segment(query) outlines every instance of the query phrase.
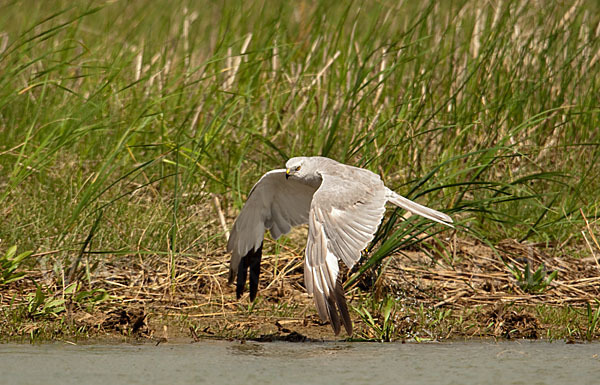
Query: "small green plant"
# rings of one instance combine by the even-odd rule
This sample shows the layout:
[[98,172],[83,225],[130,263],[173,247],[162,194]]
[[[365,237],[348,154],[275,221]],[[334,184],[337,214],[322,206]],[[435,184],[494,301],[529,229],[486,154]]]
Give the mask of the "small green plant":
[[10,247],[6,253],[0,259],[0,285],[4,285],[13,282],[17,281],[24,278],[26,274],[25,272],[16,272],[16,271],[24,260],[33,253],[30,251],[24,252],[16,256],[17,246],[15,245]]
[[510,269],[520,288],[524,291],[530,293],[538,293],[543,292],[552,281],[557,277],[558,271],[553,271],[549,274],[546,272],[544,264],[541,264],[537,270],[532,274],[529,261],[522,272],[517,266],[513,265]]
[[590,341],[594,338],[596,329],[600,321],[600,301],[597,299],[595,299],[596,305],[595,311],[589,303],[587,305],[587,320],[588,320],[586,333],[585,334],[586,340]]
[[366,307],[362,306],[359,308],[354,307],[354,309],[360,316],[369,329],[368,333],[363,336],[370,340],[376,340],[382,342],[392,342],[396,330],[394,322],[395,308],[395,300],[389,296],[386,296],[377,309],[379,316],[374,317]]
[[46,291],[35,281],[36,287],[36,292],[29,294],[27,304],[27,310],[30,317],[39,317],[51,315],[55,316],[65,311],[67,303],[71,302],[80,306],[86,306],[88,311],[97,304],[107,300],[109,296],[105,289],[101,289],[81,290],[79,283],[73,283],[69,285],[61,292],[51,293]]
[[89,311],[96,305],[109,299],[110,299],[110,296],[106,290],[102,288],[97,289],[83,290],[78,290],[74,292],[72,297],[72,301],[82,306],[86,306]]
[[283,317],[281,318],[289,317],[293,317],[296,313],[298,309],[298,304],[292,304],[288,302],[284,302],[282,303],[277,303],[272,305],[270,313],[271,314],[277,317]]
[[34,281],[36,285],[36,292],[28,295],[27,310],[30,317],[38,317],[50,315],[56,315],[66,310],[65,305],[65,298],[58,298],[53,295],[46,292],[43,289],[38,283]]

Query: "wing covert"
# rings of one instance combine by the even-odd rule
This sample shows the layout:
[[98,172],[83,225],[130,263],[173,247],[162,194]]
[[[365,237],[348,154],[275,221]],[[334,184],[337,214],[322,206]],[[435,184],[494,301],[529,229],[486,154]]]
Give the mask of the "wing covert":
[[311,210],[322,225],[330,246],[330,250],[350,268],[359,260],[362,252],[372,240],[385,212],[386,190],[380,179],[374,174],[368,173],[374,177],[368,179],[347,181],[335,176],[324,175],[322,185],[314,195]]

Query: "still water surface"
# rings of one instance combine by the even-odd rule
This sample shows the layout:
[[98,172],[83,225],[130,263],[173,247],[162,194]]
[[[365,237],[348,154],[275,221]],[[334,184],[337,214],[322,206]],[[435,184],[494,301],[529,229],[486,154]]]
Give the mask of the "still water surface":
[[36,345],[0,344],[0,384],[205,384],[430,384],[600,384],[600,343],[570,345],[560,342],[467,342],[412,344],[390,344],[334,342],[322,343],[249,343],[205,341],[193,344],[129,345],[72,345],[59,343]]

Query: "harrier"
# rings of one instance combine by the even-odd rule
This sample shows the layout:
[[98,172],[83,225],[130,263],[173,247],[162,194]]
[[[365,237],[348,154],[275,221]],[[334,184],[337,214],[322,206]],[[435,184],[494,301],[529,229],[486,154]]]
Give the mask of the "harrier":
[[238,299],[243,293],[249,270],[250,276],[250,300],[254,300],[257,295],[264,234],[268,228],[274,240],[289,232],[292,227],[308,223],[308,235],[304,264],[304,278],[307,291],[312,295],[320,318],[331,323],[334,333],[339,334],[342,323],[348,335],[352,335],[352,326],[339,274],[338,260],[342,260],[351,269],[359,259],[362,252],[372,240],[385,212],[385,204],[389,202],[410,212],[452,227],[452,220],[448,215],[421,205],[399,195],[385,186],[378,175],[368,170],[343,164],[325,157],[295,157],[286,162],[286,169],[279,169],[267,172],[253,187],[232,229],[227,248],[232,255],[230,265],[229,282],[236,280],[236,292]]

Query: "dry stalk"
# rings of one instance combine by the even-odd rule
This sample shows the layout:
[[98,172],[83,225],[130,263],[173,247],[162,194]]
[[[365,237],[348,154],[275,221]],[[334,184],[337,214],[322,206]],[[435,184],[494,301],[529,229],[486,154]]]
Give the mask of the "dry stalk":
[[229,90],[233,85],[241,64],[242,58],[246,53],[248,47],[252,38],[252,33],[249,33],[243,43],[239,55],[232,56],[232,52],[231,48],[232,47],[228,48],[227,69],[230,73],[225,82],[224,89]]
[[[600,246],[596,238],[586,217],[582,209],[580,207],[580,212],[586,224],[586,227],[589,233],[597,248],[600,250]],[[582,234],[586,243],[595,262],[598,269],[599,271],[600,269],[600,264],[592,246],[588,240],[586,236],[584,231],[582,229]]]
[[228,229],[224,214],[221,208],[221,206],[219,198],[215,194],[211,194],[212,196],[213,202],[215,209],[217,212],[220,223],[222,228],[225,235],[225,240],[228,241],[229,239],[230,233]]

